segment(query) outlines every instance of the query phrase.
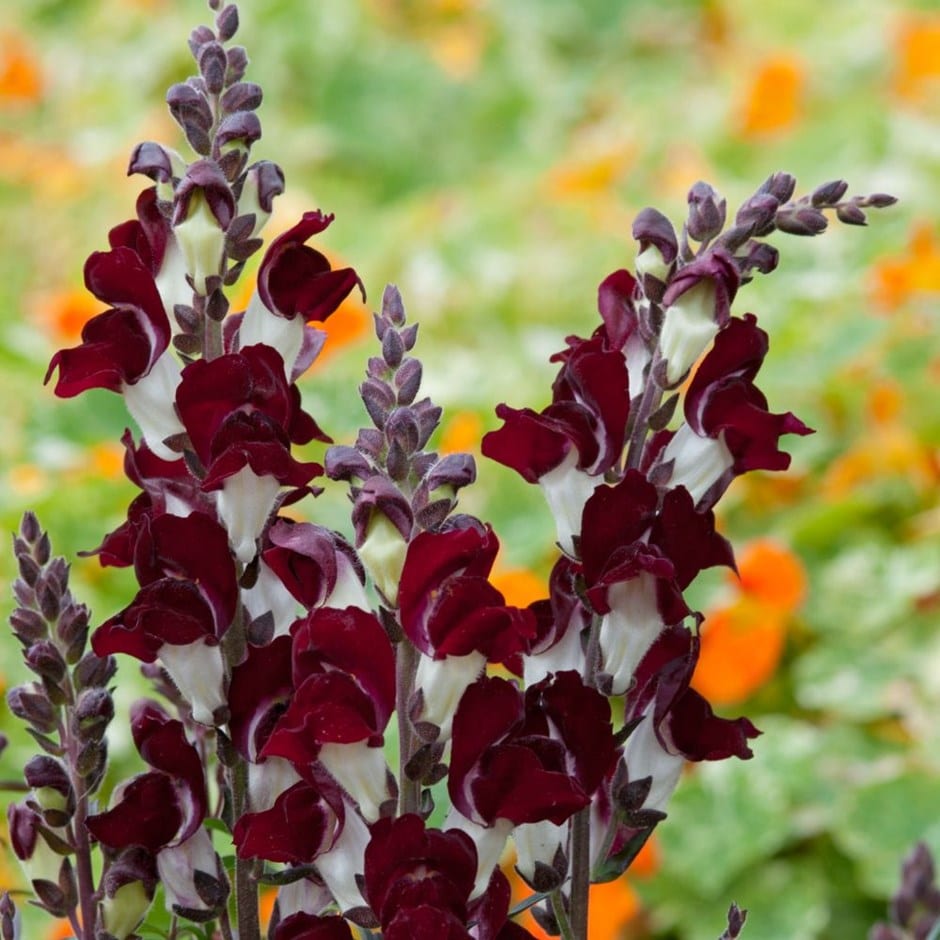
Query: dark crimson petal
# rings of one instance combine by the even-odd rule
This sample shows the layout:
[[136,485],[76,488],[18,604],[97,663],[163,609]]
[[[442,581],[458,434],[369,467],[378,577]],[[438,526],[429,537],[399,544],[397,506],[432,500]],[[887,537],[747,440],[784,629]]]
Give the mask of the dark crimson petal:
[[260,266],[258,277],[258,291],[262,301],[269,311],[289,319],[299,315],[307,322],[327,320],[357,284],[364,293],[360,279],[352,268],[331,270],[329,261],[324,255],[305,244],[308,239],[326,229],[334,217],[318,211],[304,213],[302,220],[271,243]]
[[727,719],[716,716],[711,706],[699,693],[692,689],[687,689],[674,704],[668,719],[668,727],[673,746],[690,761],[719,760],[735,756],[742,759],[754,757],[747,740],[761,734],[747,718]]
[[600,283],[598,290],[598,308],[603,321],[609,348],[621,350],[638,325],[638,318],[632,302],[636,288],[636,282],[631,273],[623,268],[612,273]]
[[111,229],[109,233],[109,243],[112,248],[127,247],[134,251],[155,277],[160,270],[170,236],[170,226],[157,205],[156,187],[149,187],[141,192],[137,199],[136,208],[138,218],[124,223]]
[[781,470],[789,466],[790,456],[779,450],[778,441],[783,434],[805,435],[813,432],[791,413],[774,414],[768,411],[766,399],[753,382],[767,352],[769,344],[767,334],[757,326],[756,318],[750,313],[742,318],[732,318],[726,327],[717,334],[713,347],[700,364],[689,386],[684,407],[686,420],[695,433],[716,438],[723,433],[725,442],[735,459],[734,472],[741,473],[755,469]]
[[488,433],[482,438],[481,449],[483,455],[514,470],[529,483],[537,483],[539,478],[560,465],[573,445],[560,424],[529,409],[515,409],[500,403],[496,409],[496,415],[505,422],[502,427]]
[[305,781],[300,781],[281,794],[271,809],[261,812],[243,814],[236,823],[232,834],[239,858],[263,858],[270,861],[298,864],[308,863],[333,846],[342,826],[343,819],[338,819],[333,807],[314,786]]
[[533,749],[519,744],[506,743],[493,745],[486,755],[481,772],[470,784],[475,811],[488,823],[493,823],[498,818],[508,819],[517,825],[547,820],[559,825],[591,802],[576,780],[566,772],[546,769]]
[[[282,485],[296,487],[303,486],[324,472],[321,464],[314,462],[300,462],[293,457],[286,441],[263,439],[261,430],[268,421],[264,416],[255,413],[251,415],[238,414],[228,421],[214,443],[218,444],[225,435],[225,446],[208,466],[206,476],[202,482],[203,489],[207,492],[223,488],[227,479],[248,466],[257,476],[271,476]],[[231,440],[232,425],[240,425],[242,430],[252,429],[258,432],[256,439]]]
[[454,577],[471,577],[485,580],[489,575],[499,547],[497,538],[490,527],[480,528],[472,526],[437,532],[421,532],[409,543],[400,581],[399,602],[403,629],[418,647],[429,654],[433,647],[428,631],[428,616],[436,594],[447,580]]
[[461,922],[454,915],[426,905],[417,906],[399,911],[383,931],[383,940],[473,940],[472,936]]
[[609,700],[595,689],[585,685],[580,675],[573,671],[563,671],[527,689],[525,694],[528,728],[530,712],[539,711],[547,717],[566,747],[575,776],[587,794],[593,794],[617,760],[617,749],[613,734]]
[[658,248],[666,264],[671,264],[678,254],[678,242],[674,228],[668,218],[655,208],[646,207],[635,218],[632,228],[632,237],[640,243],[641,250],[652,244]]
[[588,585],[592,585],[601,577],[614,551],[643,537],[653,522],[657,507],[658,497],[656,489],[639,471],[630,469],[624,476],[621,482],[614,486],[598,486],[585,505],[582,517],[581,551],[585,577]]
[[261,412],[287,433],[294,418],[294,403],[284,372],[284,363],[278,351],[263,343],[242,348],[241,352],[220,356],[211,361],[197,360],[184,368],[176,396],[177,409],[196,451],[204,465],[211,463],[213,440],[226,419],[235,411]]
[[350,675],[340,672],[313,674],[298,688],[287,710],[280,718],[262,750],[262,757],[277,756],[284,757],[299,767],[310,763],[317,759],[321,745],[325,743],[351,743],[363,741],[382,743],[381,729],[372,702]]
[[691,495],[681,486],[668,491],[663,498],[661,510],[654,523],[650,538],[672,561],[675,573],[675,579],[680,590],[684,590],[703,569],[720,565],[734,568],[733,550],[729,542],[716,531],[714,514],[710,509],[702,512],[696,511]]
[[[641,540],[637,540],[613,551],[600,575],[585,593],[594,613],[607,614],[612,609],[608,600],[608,590],[612,585],[633,579],[646,572],[659,580],[660,611],[669,622],[673,622],[688,614],[688,609],[681,601],[681,595],[673,582],[674,566],[658,547]],[[679,593],[677,608],[672,603],[664,604],[671,596]],[[672,612],[667,619],[667,610]]]
[[175,841],[182,842],[191,836],[201,824],[207,812],[208,802],[202,761],[196,749],[188,740],[182,722],[171,718],[154,702],[139,699],[131,708],[131,730],[138,751],[148,764],[171,780],[179,795],[177,802],[183,812],[182,827]]
[[387,634],[375,615],[355,607],[342,609],[319,608],[293,626],[293,681],[299,689],[315,670],[329,669],[331,675],[346,673],[361,688],[374,710],[374,731],[382,731],[395,707],[395,654]]
[[339,915],[316,916],[302,912],[297,912],[279,922],[274,931],[272,940],[354,940],[352,932],[347,921]]
[[365,896],[384,927],[402,909],[424,905],[448,911],[463,920],[466,915],[467,900],[474,885],[477,863],[476,849],[469,836],[458,830],[443,831],[428,828],[418,815],[407,814],[397,819],[382,818],[372,826],[370,842],[366,848],[364,862]]
[[217,522],[203,513],[195,512],[185,517],[163,515],[149,521],[148,527],[141,532],[137,543],[134,564],[139,582],[143,585],[160,578],[167,577],[186,580],[198,586],[199,591],[213,611],[216,635],[221,637],[233,620],[238,599],[238,587],[235,564],[229,548],[227,531]]
[[520,727],[524,719],[523,696],[515,684],[498,677],[484,677],[477,680],[466,689],[458,705],[453,723],[453,734],[448,789],[452,804],[468,819],[475,815],[472,795],[470,791],[474,770],[489,747],[504,738],[515,728]]
[[291,677],[292,639],[288,636],[279,636],[266,646],[249,646],[245,660],[233,669],[227,697],[230,710],[229,726],[233,744],[246,759],[255,760],[262,749],[278,719],[285,709],[293,692]]
[[100,388],[120,393],[125,383],[131,383],[147,373],[154,360],[150,336],[142,330],[139,316],[135,311],[124,309],[112,309],[98,315],[87,322],[83,328],[81,345],[56,352],[50,362],[45,379],[47,383],[56,367],[59,372],[54,394],[64,398],[73,397],[91,388]]
[[113,849],[125,848],[132,845],[140,845],[155,853],[175,839],[184,820],[177,801],[177,792],[171,779],[163,773],[152,772],[137,776],[123,789],[120,802],[110,810],[87,818],[85,824],[95,839]]
[[354,551],[340,535],[322,526],[279,518],[268,530],[269,547],[264,550],[261,557],[295,599],[306,607],[311,608],[323,602],[336,585],[338,570],[337,552],[342,552],[355,567],[356,563]]

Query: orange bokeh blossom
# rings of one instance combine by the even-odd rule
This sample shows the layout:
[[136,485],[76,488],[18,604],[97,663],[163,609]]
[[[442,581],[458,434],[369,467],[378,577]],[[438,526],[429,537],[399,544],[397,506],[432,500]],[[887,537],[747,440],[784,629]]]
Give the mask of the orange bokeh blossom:
[[708,612],[702,628],[701,654],[693,680],[692,686],[716,705],[733,705],[746,700],[773,676],[782,656],[788,622],[803,601],[806,591],[806,575],[800,559],[784,546],[770,539],[751,542],[741,553],[738,559],[739,576],[730,575],[734,592],[731,601]]

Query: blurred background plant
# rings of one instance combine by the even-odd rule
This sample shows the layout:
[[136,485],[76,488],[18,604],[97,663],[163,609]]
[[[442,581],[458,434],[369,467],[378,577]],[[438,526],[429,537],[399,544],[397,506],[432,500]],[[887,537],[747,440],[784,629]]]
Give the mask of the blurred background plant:
[[[263,125],[291,184],[266,232],[270,238],[308,207],[337,213],[326,244],[336,258],[355,265],[376,304],[386,281],[397,282],[421,331],[428,393],[447,410],[438,448],[475,450],[498,401],[531,402],[531,387],[547,389],[564,335],[593,328],[595,286],[611,268],[632,265],[629,231],[634,214],[650,203],[681,219],[689,185],[706,177],[735,205],[774,169],[792,171],[805,186],[843,175],[855,190],[894,192],[902,201],[865,234],[835,229],[811,247],[789,239],[774,291],[756,282],[747,299],[772,341],[760,381],[773,407],[791,409],[819,433],[788,443],[795,456],[790,473],[738,479],[722,503],[721,526],[739,548],[740,581],[706,577],[697,604],[708,613],[697,685],[730,713],[747,712],[763,730],[753,762],[699,766],[680,784],[665,825],[628,885],[602,886],[592,910],[596,937],[714,937],[730,899],[749,909],[748,940],[864,936],[894,890],[900,860],[918,838],[940,852],[940,630],[940,343],[936,340],[940,273],[940,13],[930,0],[734,3],[727,0],[255,0],[241,10],[254,61],[248,76],[264,85]],[[81,289],[82,262],[110,226],[130,216],[140,181],[122,178],[134,142],[178,139],[161,102],[164,87],[187,76],[190,64],[178,41],[205,7],[194,0],[7,0],[0,44],[0,525],[11,533],[27,505],[38,512],[66,556],[91,547],[122,520],[131,491],[120,471],[121,401],[101,392],[57,404],[40,382],[52,350],[72,343],[97,305]],[[512,604],[536,597],[552,562],[553,523],[536,494],[504,467],[480,461],[480,482],[467,497],[468,509],[493,522],[507,547],[498,584]],[[345,443],[361,423],[355,387],[363,370],[370,307],[351,301],[327,323],[332,337],[304,389],[325,429]],[[72,588],[99,622],[127,602],[131,577],[78,558]],[[11,736],[0,777],[13,777],[32,751],[4,710],[0,724]],[[1,638],[0,681],[7,688],[24,678],[14,639]],[[309,505],[318,522],[345,528],[345,501],[329,494]],[[128,774],[135,756],[128,736],[113,743],[114,777]],[[20,875],[5,852],[0,867],[1,887],[18,886]],[[2,553],[0,591],[9,598],[13,558]],[[47,921],[29,936],[58,937]],[[122,685],[119,705],[139,693]]]

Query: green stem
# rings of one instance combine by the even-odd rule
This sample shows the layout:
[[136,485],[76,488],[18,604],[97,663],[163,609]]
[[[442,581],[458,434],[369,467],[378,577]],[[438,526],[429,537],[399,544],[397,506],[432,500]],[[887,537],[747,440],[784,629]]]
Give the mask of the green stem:
[[565,908],[563,895],[561,889],[559,888],[550,893],[551,906],[554,916],[559,928],[562,940],[577,940],[572,930],[572,926]]
[[571,875],[570,916],[573,940],[587,940],[589,906],[590,870],[590,805],[581,810],[573,817],[571,825]]
[[397,645],[396,678],[396,708],[399,738],[399,815],[410,813],[417,813],[420,807],[420,782],[408,779],[404,769],[414,752],[415,738],[408,712],[408,704],[413,694],[419,653],[406,636]]
[[[235,872],[236,916],[239,940],[261,940],[257,882],[253,875],[253,860],[236,857]],[[248,809],[248,772],[246,762],[240,756],[231,773],[235,819],[240,818]]]

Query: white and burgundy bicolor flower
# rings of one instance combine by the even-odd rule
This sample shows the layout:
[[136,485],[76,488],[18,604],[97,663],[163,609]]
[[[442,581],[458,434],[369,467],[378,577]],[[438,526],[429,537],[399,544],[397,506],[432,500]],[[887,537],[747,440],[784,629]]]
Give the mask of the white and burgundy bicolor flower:
[[366,820],[378,819],[381,804],[388,799],[383,733],[395,705],[395,659],[391,643],[375,615],[354,606],[342,610],[320,607],[292,627],[292,679],[295,690],[287,708],[279,718],[261,752],[261,758],[282,757],[291,762],[298,771],[319,761],[357,804]]
[[214,712],[225,703],[223,684],[223,662],[218,643],[231,624],[235,614],[238,595],[235,567],[228,545],[228,534],[215,520],[198,512],[185,517],[164,515],[153,518],[143,514],[134,549],[134,565],[140,589],[129,606],[103,623],[92,636],[92,646],[98,656],[123,652],[149,663],[159,658],[190,705],[197,722],[212,723]]
[[625,745],[624,756],[630,782],[652,778],[642,809],[662,811],[673,791],[685,761],[720,760],[734,756],[744,759],[754,756],[747,742],[760,733],[747,718],[727,719],[716,716],[708,702],[690,684],[699,655],[700,643],[698,636],[681,626],[671,626],[663,631],[644,657],[636,672],[636,681],[626,697],[625,716],[626,723],[637,722]]
[[262,343],[275,348],[281,354],[288,379],[292,380],[305,371],[322,345],[322,336],[307,324],[326,321],[357,284],[365,297],[361,280],[352,268],[333,269],[324,254],[305,244],[310,238],[324,231],[334,219],[333,215],[307,211],[298,223],[270,244],[259,268],[257,291],[238,326],[238,340],[241,347]]
[[207,813],[208,801],[202,762],[196,749],[188,740],[182,722],[171,718],[155,702],[140,700],[131,709],[131,730],[137,749],[152,770],[134,777],[116,788],[110,810],[87,818],[86,825],[94,838],[113,849],[141,846],[156,856],[157,868],[166,892],[168,909],[175,906],[191,910],[208,910],[194,883],[195,872],[199,871],[216,878],[217,859],[202,823]]
[[477,853],[472,839],[459,829],[431,830],[418,815],[408,814],[397,819],[382,819],[371,827],[371,837],[365,853],[365,895],[379,922],[383,937],[393,940],[527,940],[532,934],[507,919],[510,895],[508,882],[502,872],[496,868],[483,896],[474,897],[477,867]]
[[[629,410],[629,383],[626,360],[621,350],[610,346],[606,330],[603,326],[588,340],[570,337],[568,349],[553,357],[553,361],[562,361],[562,367],[553,385],[553,402],[540,412],[498,404],[496,413],[504,422],[503,427],[484,435],[481,451],[488,457],[513,469],[527,481],[541,486],[555,518],[560,546],[571,555],[575,550],[574,538],[579,534],[581,509],[600,477],[619,461],[622,453]],[[605,302],[604,309],[617,307]]]
[[714,505],[735,476],[751,470],[785,470],[789,465],[791,456],[779,450],[779,438],[785,434],[805,435],[813,432],[790,412],[776,414],[768,411],[766,398],[753,382],[768,350],[768,337],[750,313],[742,318],[733,318],[716,337],[713,347],[700,364],[687,390],[684,407],[685,423],[675,432],[662,432],[660,441],[653,443],[658,454],[654,464],[670,469],[673,484],[682,484],[690,491],[700,508]]
[[497,677],[482,677],[466,689],[455,714],[448,790],[453,807],[448,823],[466,830],[477,845],[478,861],[476,893],[481,892],[513,827],[547,820],[559,826],[588,803],[617,756],[608,700],[572,671],[557,674],[521,692],[515,684]]
[[630,685],[634,669],[665,626],[681,622],[690,612],[681,594],[702,569],[718,565],[734,566],[731,546],[716,530],[712,511],[697,512],[687,491],[681,486],[661,494],[639,471],[629,470],[617,485],[598,487],[584,508],[582,553],[586,595],[595,612],[603,616],[599,635],[605,675],[609,676],[611,693],[620,694]]
[[414,688],[420,695],[420,707],[412,709],[412,719],[438,727],[441,741],[449,736],[452,717],[465,688],[481,674],[487,662],[514,665],[536,629],[535,617],[531,610],[507,606],[503,594],[488,581],[500,545],[491,528],[463,516],[464,525],[435,532],[421,532],[408,544],[398,594],[401,622],[405,634],[421,654]]
[[179,368],[168,349],[170,337],[170,325],[150,267],[132,248],[121,246],[110,251],[93,253],[85,264],[85,283],[88,290],[110,308],[87,321],[82,330],[80,345],[54,353],[47,372],[46,382],[58,368],[55,392],[59,397],[72,397],[92,388],[102,388],[123,394],[129,411],[140,427],[150,447],[167,460],[175,456],[162,441],[180,432],[182,427],[172,408],[173,395],[179,379]]
[[199,360],[186,367],[176,396],[177,408],[194,451],[206,473],[201,485],[205,491],[219,491],[217,499],[219,515],[229,532],[229,539],[239,561],[246,563],[255,557],[257,540],[274,506],[282,484],[300,489],[323,470],[319,464],[298,462],[290,453],[290,443],[303,444],[315,439],[328,440],[311,417],[301,409],[299,392],[284,376],[283,363],[277,351],[265,345],[255,345],[210,361]]

